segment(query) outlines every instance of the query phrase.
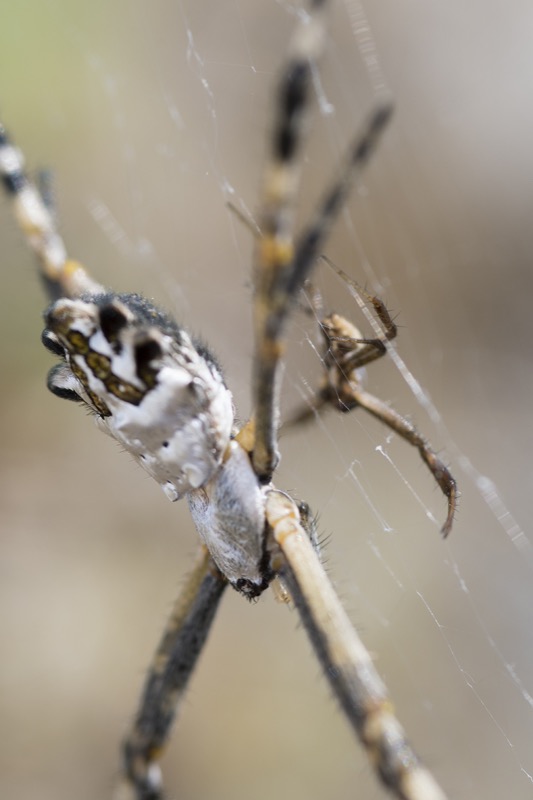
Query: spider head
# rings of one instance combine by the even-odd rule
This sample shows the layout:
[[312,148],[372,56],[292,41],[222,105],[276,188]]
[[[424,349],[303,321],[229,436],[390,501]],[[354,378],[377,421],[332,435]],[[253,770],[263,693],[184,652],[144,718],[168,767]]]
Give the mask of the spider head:
[[99,426],[118,441],[160,484],[169,498],[174,500],[206,483],[217,472],[229,442],[234,419],[233,402],[216,361],[205,347],[191,338],[186,331],[154,305],[139,295],[106,293],[77,299],[60,299],[51,305],[45,315],[46,328],[43,334],[43,344],[63,361],[49,372],[48,386],[53,393],[64,398],[84,402],[95,415]]

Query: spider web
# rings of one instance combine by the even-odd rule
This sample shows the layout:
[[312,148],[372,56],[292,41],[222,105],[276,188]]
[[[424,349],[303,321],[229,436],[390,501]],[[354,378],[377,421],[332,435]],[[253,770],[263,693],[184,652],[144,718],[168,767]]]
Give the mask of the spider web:
[[[446,504],[413,449],[359,411],[343,416],[331,412],[312,425],[284,436],[277,484],[305,498],[318,513],[329,573],[385,680],[413,743],[452,797],[530,798],[533,778],[532,561],[528,496],[533,488],[529,298],[531,294],[531,92],[530,3],[469,3],[468,8],[347,1],[335,4],[324,65],[316,79],[317,110],[306,156],[299,220],[304,220],[353,132],[385,88],[398,108],[385,141],[328,243],[327,254],[340,267],[385,299],[401,326],[395,349],[367,370],[366,387],[412,419],[448,461],[463,493],[456,524],[445,544],[438,535]],[[52,166],[63,231],[72,252],[114,287],[155,296],[216,347],[243,418],[249,412],[251,234],[225,206],[228,200],[254,217],[269,121],[271,90],[299,9],[287,2],[140,2],[105,5],[49,0],[13,7],[0,32],[2,114],[34,167]],[[46,394],[43,377],[51,362],[38,346],[42,299],[33,266],[5,207],[0,218],[5,286],[2,306],[3,450],[0,504],[4,535],[2,563],[2,717],[1,795],[22,798],[105,798],[117,761],[117,751],[167,608],[196,548],[186,507],[174,506],[73,408]],[[252,608],[233,595],[226,597],[164,764],[170,794],[187,798],[273,796],[343,798],[384,796],[328,693],[295,616],[266,598]],[[319,341],[311,317],[299,311],[293,321],[283,392],[285,412],[308,399],[320,373]],[[327,310],[334,308],[368,332],[374,324],[345,285],[325,268],[315,276]]]

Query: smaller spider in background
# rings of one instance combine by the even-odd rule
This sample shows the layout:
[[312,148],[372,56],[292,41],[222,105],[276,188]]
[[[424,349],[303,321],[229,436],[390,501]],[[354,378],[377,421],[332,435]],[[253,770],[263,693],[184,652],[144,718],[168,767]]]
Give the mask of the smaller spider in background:
[[[0,124],[0,174],[14,205],[17,220],[40,265],[40,274],[51,302],[45,314],[44,344],[59,361],[49,372],[48,387],[55,394],[90,409],[98,428],[112,437],[156,480],[171,501],[186,497],[202,545],[193,571],[181,589],[152,662],[137,711],[122,749],[122,780],[115,797],[131,800],[163,800],[159,760],[226,587],[230,586],[250,600],[271,586],[294,603],[330,685],[380,780],[399,800],[444,800],[445,796],[430,771],[421,763],[395,715],[386,688],[342,606],[319,559],[310,508],[274,486],[273,476],[279,460],[278,448],[281,362],[288,318],[361,169],[367,164],[392,114],[388,102],[377,107],[352,145],[308,222],[296,237],[293,226],[307,116],[312,97],[313,72],[325,44],[325,0],[312,0],[308,12],[300,14],[281,75],[263,189],[254,270],[254,304],[253,417],[239,429],[231,395],[219,365],[210,350],[154,304],[137,294],[110,292],[68,255],[47,201],[25,174],[23,157]],[[416,447],[449,501],[442,533],[449,534],[457,496],[455,481],[424,438],[396,412],[361,388],[357,370],[382,356],[397,330],[382,301],[357,289],[374,308],[384,335],[367,340],[344,318],[334,313],[322,319],[325,375],[312,404],[294,416],[293,423],[301,422],[330,405],[343,411],[362,406]],[[354,289],[357,285],[337,269]]]
[[426,438],[421,435],[415,426],[386,403],[363,389],[358,371],[387,353],[387,343],[397,337],[397,328],[384,302],[361,287],[325,255],[320,255],[321,259],[349,286],[362,298],[372,306],[383,329],[383,336],[373,338],[364,338],[358,328],[341,315],[332,312],[326,316],[321,316],[321,300],[311,286],[312,300],[323,341],[324,376],[321,385],[315,394],[299,409],[293,412],[285,422],[283,427],[290,427],[310,421],[330,406],[344,413],[362,407],[416,448],[448,501],[448,512],[440,533],[446,538],[450,532],[457,507],[458,493],[455,480],[447,467],[437,455]]

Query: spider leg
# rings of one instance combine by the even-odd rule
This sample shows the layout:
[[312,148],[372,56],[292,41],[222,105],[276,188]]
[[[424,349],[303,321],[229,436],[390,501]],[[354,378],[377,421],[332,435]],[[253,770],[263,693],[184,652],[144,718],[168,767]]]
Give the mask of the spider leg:
[[451,529],[458,501],[458,492],[457,483],[446,466],[431,447],[427,439],[420,434],[414,425],[380,399],[365,391],[356,385],[350,384],[350,389],[353,399],[357,405],[362,407],[375,417],[393,430],[409,443],[418,449],[422,459],[429,469],[448,501],[448,510],[446,519],[441,529],[442,536],[446,539]]
[[422,459],[432,474],[448,502],[448,509],[446,519],[441,529],[443,539],[447,537],[452,527],[458,503],[459,493],[456,481],[447,467],[434,451],[427,439],[420,434],[414,425],[383,401],[352,383],[346,383],[343,388],[342,397],[327,383],[308,402],[295,410],[282,426],[283,431],[310,421],[328,407],[334,406],[346,412],[359,406],[366,410],[397,433],[410,444],[417,448]]
[[323,385],[308,402],[295,410],[283,424],[283,431],[310,421],[327,408],[333,406],[342,411],[347,412],[359,406],[366,410],[397,433],[410,444],[417,448],[422,459],[432,474],[448,502],[447,516],[440,532],[445,539],[450,532],[457,507],[459,494],[457,484],[448,468],[435,452],[426,438],[421,435],[413,424],[380,399],[362,389],[356,381],[343,380],[339,386],[332,385],[327,378]]
[[293,212],[299,180],[301,152],[314,66],[322,54],[324,39],[324,0],[315,0],[301,17],[290,47],[286,66],[283,72],[278,92],[277,117],[272,137],[272,147],[265,175],[260,226],[262,235],[257,245],[254,306],[255,346],[253,392],[255,415],[255,443],[252,455],[254,469],[261,481],[268,482],[278,462],[277,433],[279,419],[279,365],[283,350],[282,340],[286,321],[295,296],[311,270],[334,220],[343,206],[355,177],[370,157],[391,113],[390,105],[380,106],[350,148],[338,174],[319,203],[311,221],[295,245],[293,239]]
[[115,800],[162,800],[163,794],[159,767],[157,763],[168,740],[173,722],[189,680],[205,642],[227,582],[214,565],[206,549],[202,548],[200,556],[191,574],[182,588],[168,621],[147,676],[139,708],[131,729],[123,745],[123,780],[115,795]]
[[326,190],[310,222],[298,238],[288,291],[292,295],[300,288],[314,266],[333,223],[342,209],[357,178],[372,156],[382,135],[390,120],[392,113],[392,104],[385,103],[376,107],[370,115],[367,121],[350,146],[341,164],[336,177]]
[[364,746],[382,781],[393,794],[402,800],[445,800],[444,794],[429,771],[423,766],[407,740],[403,729],[395,715],[385,686],[374,666],[370,655],[359,638],[340,602],[313,548],[308,535],[301,522],[298,508],[292,499],[280,492],[272,491],[267,498],[267,518],[280,552],[277,565],[279,576],[290,592],[324,672],[345,714]]
[[322,254],[319,259],[326,263],[342,280],[346,284],[350,287],[353,295],[362,297],[373,306],[377,317],[383,326],[386,340],[391,340],[397,337],[397,327],[394,322],[386,305],[382,299],[370,293],[333,262],[330,258]]
[[316,0],[301,17],[290,44],[286,63],[277,92],[276,117],[271,138],[271,149],[265,173],[261,205],[262,211],[259,225],[261,232],[256,249],[254,314],[255,346],[253,393],[255,412],[255,444],[252,456],[255,473],[268,483],[278,461],[277,436],[279,400],[279,361],[282,355],[281,334],[282,323],[288,311],[287,289],[294,258],[293,225],[293,212],[299,184],[302,146],[310,102],[313,66],[322,55],[324,36],[324,0]]
[[40,267],[40,276],[50,299],[54,300],[60,297],[76,298],[85,293],[96,294],[103,292],[105,288],[97,283],[81,265],[68,257],[64,242],[57,229],[55,215],[49,205],[48,201],[27,176],[24,170],[24,159],[20,150],[12,144],[3,126],[0,121],[0,173],[5,189],[13,198],[16,220],[28,243],[37,256]]
[[[376,316],[383,327],[383,336],[379,338],[364,338],[350,337],[351,324],[338,315],[330,315],[336,317],[338,324],[337,337],[344,335],[347,340],[345,349],[337,346],[339,352],[345,351],[346,355],[343,361],[343,367],[348,370],[358,369],[382,357],[386,352],[386,342],[396,338],[398,331],[397,327],[386,305],[381,298],[369,293],[326,256],[321,254],[320,259],[326,263],[350,288],[358,300],[360,298],[373,306]],[[331,343],[331,335],[328,336],[328,326],[320,323],[329,349]],[[363,345],[354,348],[352,344]]]

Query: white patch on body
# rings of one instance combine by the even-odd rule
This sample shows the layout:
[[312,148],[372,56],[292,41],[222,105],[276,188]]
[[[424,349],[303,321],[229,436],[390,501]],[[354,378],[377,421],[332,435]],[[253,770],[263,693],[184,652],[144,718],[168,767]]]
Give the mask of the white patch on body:
[[[161,358],[163,364],[157,373],[157,384],[147,392],[138,406],[106,393],[103,397],[112,415],[98,420],[99,427],[119,441],[122,445],[161,486],[169,499],[175,501],[188,492],[202,486],[220,466],[222,456],[229,442],[234,418],[232,397],[218,373],[214,373],[206,361],[191,346],[186,367],[180,363],[180,357],[174,351]],[[127,374],[124,356],[119,356],[122,376]],[[170,337],[162,337],[171,350],[174,345]],[[95,385],[100,382],[93,378],[90,383]]]

